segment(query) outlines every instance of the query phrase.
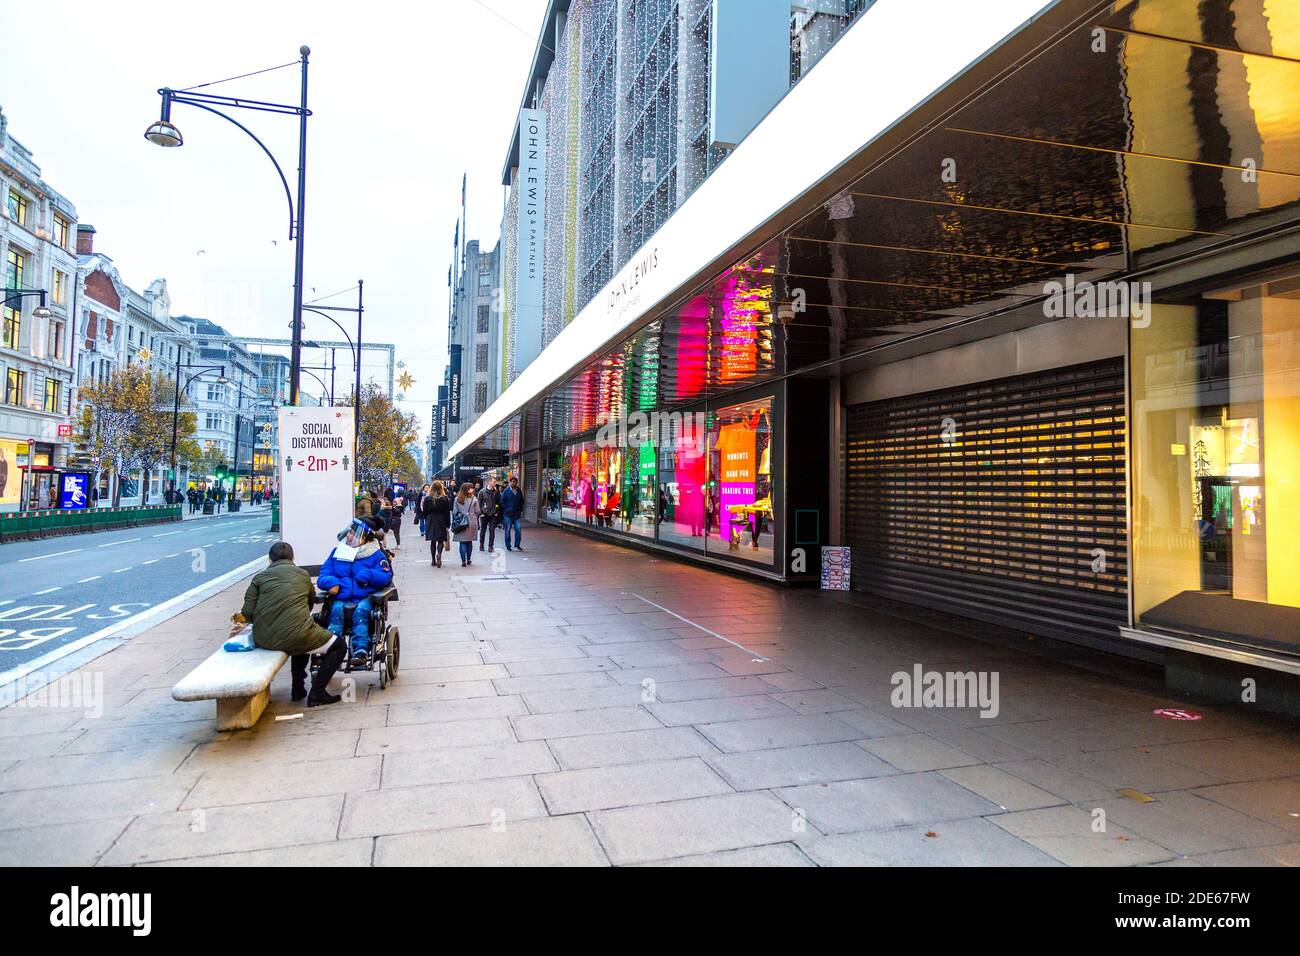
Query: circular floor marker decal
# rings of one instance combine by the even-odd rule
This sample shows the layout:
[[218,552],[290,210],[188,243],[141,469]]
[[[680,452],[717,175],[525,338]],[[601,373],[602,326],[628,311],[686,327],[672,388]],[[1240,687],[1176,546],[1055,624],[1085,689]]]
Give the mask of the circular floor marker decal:
[[1153,711],[1154,715],[1165,719],[1194,721],[1203,719],[1201,713],[1180,708],[1161,708]]

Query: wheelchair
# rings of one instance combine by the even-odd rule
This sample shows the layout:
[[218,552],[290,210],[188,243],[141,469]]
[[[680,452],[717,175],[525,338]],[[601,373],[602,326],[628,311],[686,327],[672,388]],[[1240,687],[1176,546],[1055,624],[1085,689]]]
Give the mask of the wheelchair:
[[[388,605],[399,600],[396,586],[391,586],[370,596],[371,608],[370,632],[371,636],[371,649],[364,666],[354,666],[352,654],[348,654],[338,673],[370,672],[377,673],[380,690],[384,689],[397,678],[400,661],[400,636],[399,627],[388,624]],[[335,599],[326,593],[317,590],[315,596],[321,607],[315,617],[320,626],[327,628],[332,605]],[[344,640],[349,642],[353,627],[353,616],[356,608],[345,609],[344,622]],[[311,662],[311,671],[314,676],[319,666],[320,655],[313,655]]]

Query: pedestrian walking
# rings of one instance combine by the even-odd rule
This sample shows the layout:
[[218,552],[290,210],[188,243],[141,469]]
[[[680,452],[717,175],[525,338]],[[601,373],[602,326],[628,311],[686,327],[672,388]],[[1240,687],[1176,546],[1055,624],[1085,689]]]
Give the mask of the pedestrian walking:
[[488,553],[494,552],[495,536],[496,527],[499,516],[499,493],[495,487],[495,479],[489,475],[484,486],[477,496],[479,515],[479,531],[478,535],[479,551],[483,551],[486,540]]
[[430,542],[432,566],[441,568],[442,564],[442,555],[449,545],[449,530],[451,522],[451,501],[446,497],[444,485],[441,481],[435,481],[430,493],[424,496],[422,502],[423,527],[427,529],[425,534]]
[[[503,526],[503,534],[506,550],[521,551],[521,527],[525,504],[523,491],[519,486],[517,477],[512,476],[509,480],[509,485],[501,495],[500,504]],[[513,549],[511,542],[513,530]]]
[[451,529],[454,540],[458,543],[463,567],[472,565],[473,547],[476,527],[480,522],[479,503],[473,494],[473,488],[467,481],[461,487],[451,507]]
[[405,510],[405,498],[399,495],[391,504],[390,522],[389,527],[394,536],[397,548],[401,548],[401,525]]
[[378,520],[380,540],[384,547],[388,548],[388,534],[392,529],[393,525],[394,507],[393,502],[386,497],[381,497],[378,502],[374,517]]

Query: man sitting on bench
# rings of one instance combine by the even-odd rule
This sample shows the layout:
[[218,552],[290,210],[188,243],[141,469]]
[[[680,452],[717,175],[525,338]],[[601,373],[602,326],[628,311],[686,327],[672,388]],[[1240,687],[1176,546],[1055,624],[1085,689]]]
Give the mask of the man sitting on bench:
[[[283,652],[291,656],[292,698],[295,702],[307,697],[308,706],[338,703],[341,698],[328,692],[328,683],[345,658],[345,643],[318,625],[311,614],[314,592],[308,572],[294,564],[294,551],[287,542],[277,542],[269,550],[270,566],[255,575],[247,589],[242,610],[231,618],[236,630],[250,622],[253,626],[252,638],[256,647]],[[309,696],[305,687],[311,653],[324,655]]]
[[345,638],[345,617],[347,610],[352,609],[351,640],[352,667],[366,667],[370,651],[370,634],[371,596],[389,586],[393,579],[392,567],[378,540],[384,531],[375,518],[355,519],[346,531],[346,540],[335,548],[322,566],[317,578],[317,587],[334,598],[328,622],[328,630],[337,637]]

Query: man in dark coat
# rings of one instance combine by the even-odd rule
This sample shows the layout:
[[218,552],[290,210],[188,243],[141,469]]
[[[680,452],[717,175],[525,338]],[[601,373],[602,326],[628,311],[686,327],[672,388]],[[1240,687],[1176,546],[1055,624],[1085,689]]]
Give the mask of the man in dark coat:
[[[309,706],[337,703],[342,698],[328,692],[328,682],[342,663],[346,652],[346,642],[337,638],[318,624],[311,614],[314,590],[309,573],[293,564],[293,548],[287,542],[276,542],[268,552],[271,564],[254,576],[247,589],[242,610],[231,619],[237,627],[253,623],[253,643],[260,648],[281,651],[291,656],[291,669],[293,681],[292,700],[298,701],[306,697]],[[306,678],[311,653],[319,653],[323,656],[309,695],[306,689]]]

